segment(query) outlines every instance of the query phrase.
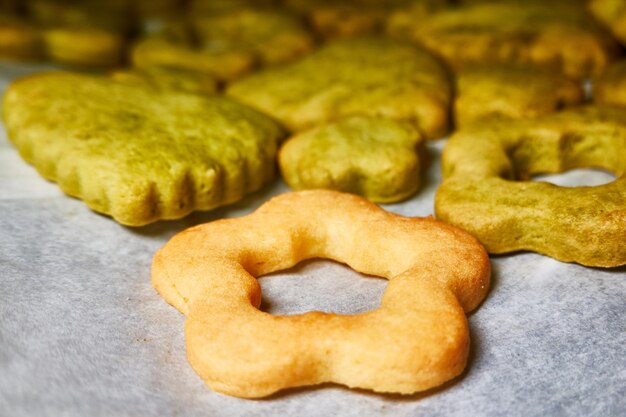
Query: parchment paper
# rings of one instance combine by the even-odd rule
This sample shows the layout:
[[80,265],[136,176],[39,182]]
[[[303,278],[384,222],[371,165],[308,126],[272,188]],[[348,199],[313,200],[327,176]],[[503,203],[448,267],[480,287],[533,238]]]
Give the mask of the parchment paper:
[[[90,211],[81,201],[64,196],[55,185],[40,178],[32,167],[23,162],[2,132],[0,144],[0,416],[324,416],[626,416],[626,269],[601,270],[563,263],[530,252],[493,257],[492,291],[481,307],[469,317],[472,338],[471,359],[464,375],[438,389],[412,396],[379,395],[332,385],[289,390],[262,400],[244,400],[217,394],[207,388],[188,365],[185,354],[182,315],[163,301],[150,285],[150,266],[152,254],[175,233],[187,227],[221,217],[238,217],[256,208],[270,196],[288,190],[280,181],[234,205],[207,213],[198,213],[179,221],[163,222],[137,229],[123,227],[106,217]],[[260,279],[264,295],[263,310],[278,314],[292,314],[313,309],[343,313],[355,313],[376,307],[385,287],[385,280],[362,276],[341,265],[327,261],[309,261],[289,271]],[[422,216],[433,213],[433,195],[440,178],[438,158],[445,141],[437,141],[428,145],[432,162],[425,176],[425,185],[411,200],[385,208],[405,215]],[[584,170],[550,178],[565,184],[609,181],[609,176]],[[36,68],[4,64],[0,66],[0,87],[4,89],[8,80]]]

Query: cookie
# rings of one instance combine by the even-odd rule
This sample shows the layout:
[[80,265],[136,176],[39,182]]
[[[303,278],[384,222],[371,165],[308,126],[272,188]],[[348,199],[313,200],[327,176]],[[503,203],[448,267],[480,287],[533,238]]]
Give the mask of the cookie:
[[174,68],[158,67],[148,67],[144,68],[131,68],[113,71],[110,75],[115,81],[137,85],[145,85],[159,90],[168,91],[177,91],[196,94],[211,94],[217,92],[217,84],[216,80],[208,75],[198,72]]
[[229,86],[227,94],[272,116],[286,125],[292,132],[350,116],[359,115],[412,121],[427,138],[437,138],[446,133],[448,126],[448,108],[450,101],[451,87],[448,73],[441,63],[427,51],[387,39],[366,37],[333,42],[295,63],[258,72]]
[[621,106],[626,106],[626,60],[620,60],[608,67],[607,70],[594,79],[592,83],[593,87],[592,95],[594,103]]
[[81,27],[59,27],[45,30],[42,35],[47,57],[62,64],[81,66],[109,67],[122,63],[123,53],[125,41],[122,36],[108,31],[95,28]]
[[179,218],[195,210],[206,210],[236,201],[273,178],[276,150],[283,133],[282,129],[266,116],[226,98],[159,91],[153,88],[114,82],[110,78],[67,73],[48,73],[31,76],[14,82],[9,86],[3,102],[3,117],[8,136],[25,160],[33,164],[42,176],[56,182],[65,193],[80,198],[93,210],[110,215],[121,224],[139,226],[158,220]]
[[338,1],[330,0],[321,1],[316,0],[287,0],[285,4],[289,8],[306,17],[314,30],[324,38],[328,39],[357,36],[381,32],[384,26],[388,15],[393,14],[398,9],[412,8],[425,10],[434,5],[444,3],[436,0],[345,0]]
[[[484,244],[489,252],[494,254],[525,250],[541,253],[562,261],[597,267],[613,267],[626,264],[626,147],[626,108],[596,107],[582,107],[557,113],[533,120],[510,121],[480,125],[472,129],[461,130],[452,135],[444,149],[442,160],[444,180],[436,193],[435,211],[438,218],[467,230]],[[534,174],[555,173],[582,167],[594,167],[604,169],[616,175],[616,180],[600,186],[563,187],[540,181],[529,181]]]
[[299,19],[290,13],[278,9],[262,8],[240,8],[210,15],[191,15],[191,21],[198,40],[206,47],[217,47],[237,51],[246,51],[253,55],[263,65],[273,65],[288,62],[309,52],[313,47],[313,38]]
[[[155,255],[152,266],[152,283],[162,297],[185,315],[185,336],[188,359],[192,367],[211,389],[224,394],[247,398],[263,397],[282,389],[330,382],[382,392],[409,394],[437,386],[459,375],[465,367],[469,350],[469,330],[465,313],[477,307],[487,294],[490,281],[490,263],[484,248],[468,233],[432,218],[405,217],[387,212],[359,196],[326,190],[310,190],[283,194],[270,200],[253,213],[243,217],[224,219],[194,227],[176,235]],[[389,280],[379,308],[360,314],[344,315],[314,311],[296,315],[276,316],[260,311],[261,293],[256,277],[292,267],[302,261],[310,258],[327,258],[349,265],[357,271]]]
[[582,83],[544,68],[526,65],[496,64],[498,65],[474,65],[458,70],[456,74],[456,96],[454,104],[454,116],[457,127],[461,127],[495,118],[512,119],[534,118],[557,111],[563,108],[582,103],[584,96]]
[[161,31],[147,36],[139,41],[132,50],[132,62],[138,66],[164,66],[191,70],[209,74],[223,81],[231,81],[250,71],[257,65],[272,65],[286,62],[306,53],[313,47],[313,39],[298,18],[283,11],[273,9],[241,8],[226,8],[226,10],[208,14],[192,14],[185,20],[172,23]]
[[43,38],[39,29],[22,18],[16,16],[4,15],[0,17],[0,58],[19,60],[31,60],[40,59],[43,54]]
[[165,67],[179,69],[192,72],[197,72],[215,78],[220,81],[229,81],[240,77],[254,68],[255,64],[255,57],[248,52],[223,50],[219,48],[205,49],[194,47],[190,41],[171,33],[157,33],[141,38],[133,47],[131,53],[132,64],[140,68]]
[[32,0],[28,5],[28,12],[31,19],[41,28],[46,56],[54,61],[65,64],[80,66],[108,67],[120,64],[124,58],[125,49],[127,38],[132,28],[129,5],[115,1],[104,3],[96,1],[89,1],[77,3],[49,0]]
[[563,2],[499,2],[463,5],[443,10],[433,14],[414,25],[410,38],[422,44],[443,57],[454,67],[459,68],[471,63],[531,63],[548,67],[561,72],[571,77],[580,79],[600,73],[616,53],[617,45],[606,31],[593,21],[580,3],[567,4]]
[[325,1],[307,0],[287,0],[286,6],[306,17],[316,32],[325,38],[329,38],[346,37],[373,33],[379,29],[384,21],[384,14],[380,7],[368,7],[362,4],[357,0],[351,0],[335,1],[329,0]]
[[417,191],[420,183],[420,157],[422,137],[412,125],[391,120],[356,116],[301,132],[286,141],[281,148],[279,154],[279,164],[282,176],[290,187],[297,190],[322,188],[348,192],[361,195],[372,201],[383,203],[397,202],[408,197]]
[[624,45],[626,45],[626,1],[622,0],[589,0],[589,8],[596,18],[597,18],[608,26],[616,38]]

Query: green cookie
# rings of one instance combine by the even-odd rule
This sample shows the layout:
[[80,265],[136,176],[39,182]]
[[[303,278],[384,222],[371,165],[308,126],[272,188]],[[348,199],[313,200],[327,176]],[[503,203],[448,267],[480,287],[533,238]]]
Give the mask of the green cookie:
[[119,82],[137,85],[145,85],[159,90],[168,91],[175,91],[196,94],[211,94],[216,92],[218,88],[217,81],[209,75],[198,72],[178,68],[160,67],[133,68],[122,69],[113,71],[110,75],[114,80]]
[[375,202],[387,203],[399,201],[411,195],[418,189],[420,181],[420,158],[419,151],[422,139],[418,131],[410,124],[391,120],[361,117],[353,117],[331,124],[305,131],[293,137],[284,144],[279,153],[279,162],[283,177],[290,187],[298,189],[324,188],[359,194]]
[[382,38],[372,37],[337,41],[290,65],[268,69],[234,83],[226,90],[228,94],[273,116],[294,131],[306,129],[323,123],[357,115],[412,121],[428,139],[438,138],[447,132],[451,86],[447,72],[437,59],[428,52],[405,44]]
[[122,224],[139,226],[161,219],[173,219],[182,217],[194,210],[205,210],[237,201],[247,193],[255,190],[274,177],[274,160],[278,143],[284,134],[281,127],[264,115],[228,99],[216,96],[205,97],[183,93],[161,92],[153,88],[124,84],[102,77],[59,72],[42,74],[24,78],[11,84],[4,98],[3,115],[9,138],[15,144],[23,158],[34,165],[43,177],[57,182],[65,193],[83,199],[92,210],[108,214]]
[[[504,253],[521,250],[535,251],[566,262],[576,262],[586,266],[612,267],[626,264],[626,109],[590,106],[568,110],[533,120],[512,121],[477,125],[473,128],[459,131],[452,135],[443,152],[442,161],[444,180],[436,193],[435,211],[438,218],[467,230],[480,240],[490,253]],[[607,184],[596,186],[563,187],[540,181],[528,181],[532,176],[543,173],[556,173],[582,167],[598,167],[614,173],[618,178]]]

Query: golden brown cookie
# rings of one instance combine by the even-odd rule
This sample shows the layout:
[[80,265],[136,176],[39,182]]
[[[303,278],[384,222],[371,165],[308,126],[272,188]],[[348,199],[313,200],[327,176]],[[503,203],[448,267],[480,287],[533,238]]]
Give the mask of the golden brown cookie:
[[66,194],[80,198],[93,210],[109,215],[122,224],[138,226],[159,220],[180,218],[195,210],[206,210],[236,201],[273,178],[277,145],[283,134],[282,129],[266,116],[226,98],[159,91],[153,88],[116,82],[109,78],[68,73],[46,73],[32,76],[13,82],[5,95],[2,107],[4,124],[9,137],[25,160],[33,164],[42,176],[56,182]]
[[359,38],[334,42],[293,64],[261,71],[230,85],[227,94],[272,116],[294,131],[300,130],[331,121],[355,115],[359,115],[412,121],[427,138],[440,138],[447,130],[451,88],[448,74],[440,62],[428,52],[399,42],[381,38]]
[[[477,307],[487,294],[490,276],[489,260],[482,246],[466,232],[431,218],[404,217],[390,213],[357,196],[324,190],[287,193],[274,198],[248,216],[220,220],[186,230],[172,238],[153,258],[152,283],[163,298],[184,314],[187,354],[190,364],[211,389],[225,394],[249,398],[266,396],[285,388],[332,382],[376,391],[408,394],[432,388],[459,375],[465,367],[469,349],[469,333],[465,313]],[[357,315],[342,315],[315,311],[289,316],[274,316],[260,311],[261,293],[256,277],[287,269],[309,258],[328,258],[344,263],[365,274],[379,276],[390,280],[378,309]]]
[[211,94],[217,92],[217,81],[209,75],[198,72],[175,68],[159,67],[147,67],[145,68],[131,68],[113,71],[110,75],[115,81],[137,85],[143,85],[164,91],[175,91],[198,94]]
[[474,65],[458,70],[456,74],[456,98],[454,104],[454,114],[457,127],[461,127],[495,118],[512,119],[534,118],[560,110],[564,107],[580,104],[584,98],[582,83],[544,68],[526,65],[495,64],[497,65]]
[[589,8],[596,18],[597,18],[608,26],[614,35],[619,39],[622,44],[626,45],[626,1],[622,0],[589,0]]
[[[504,253],[522,250],[538,252],[563,261],[598,267],[612,267],[626,264],[626,128],[626,109],[606,107],[583,107],[553,114],[534,120],[511,121],[481,125],[474,128],[459,131],[452,135],[444,150],[442,162],[444,180],[436,194],[435,209],[438,218],[467,230],[484,244],[490,253]],[[546,182],[530,181],[531,176],[543,173],[556,173],[582,167],[597,167],[611,172],[619,177],[612,182],[598,186],[561,187]]]
[[601,74],[593,80],[593,90],[592,94],[594,102],[598,104],[604,104],[620,106],[626,106],[626,60],[620,60],[608,67],[606,71]]
[[356,116],[301,132],[284,143],[279,152],[279,166],[285,182],[293,189],[309,189],[322,188],[354,193],[365,197],[372,201],[383,203],[397,202],[408,197],[416,192],[420,184],[420,157],[422,138],[418,131],[409,123],[383,119]]
[[455,67],[459,68],[471,63],[532,63],[552,68],[574,78],[583,78],[600,73],[616,53],[616,44],[606,31],[593,21],[582,5],[562,2],[534,2],[511,2],[462,5],[435,13],[415,24],[410,38],[422,44],[443,57]]
[[132,49],[131,56],[132,63],[139,68],[160,67],[166,67],[201,73],[222,81],[229,81],[240,77],[251,70],[255,64],[255,57],[249,53],[240,51],[230,51],[219,49],[200,49],[195,47],[189,42],[179,37],[174,37],[170,35],[157,34],[144,37],[137,42]]

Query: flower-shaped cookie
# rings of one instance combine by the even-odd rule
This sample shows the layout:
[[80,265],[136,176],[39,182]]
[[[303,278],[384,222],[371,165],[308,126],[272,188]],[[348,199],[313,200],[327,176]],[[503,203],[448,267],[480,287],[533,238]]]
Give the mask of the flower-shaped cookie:
[[[162,296],[186,316],[185,329],[187,352],[190,364],[213,390],[245,398],[266,396],[283,388],[331,382],[383,392],[411,393],[436,386],[458,375],[465,367],[469,346],[468,327],[465,314],[480,303],[488,291],[490,271],[489,260],[482,246],[466,232],[431,218],[407,218],[390,213],[357,196],[326,190],[286,193],[269,201],[250,216],[220,220],[183,231],[167,243],[154,257],[152,272],[153,284]],[[346,263],[357,271],[390,279],[380,307],[364,314],[349,315],[315,312],[289,316],[275,316],[258,310],[261,300],[260,287],[255,277],[288,268],[308,258],[327,258]]]
[[301,132],[284,143],[279,153],[279,163],[282,175],[289,186],[296,189],[326,188],[363,195],[370,200],[383,203],[396,202],[411,195],[418,189],[420,182],[420,154],[422,139],[418,131],[409,123],[383,119],[360,117],[354,117]]

